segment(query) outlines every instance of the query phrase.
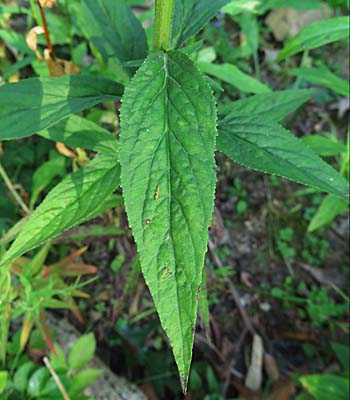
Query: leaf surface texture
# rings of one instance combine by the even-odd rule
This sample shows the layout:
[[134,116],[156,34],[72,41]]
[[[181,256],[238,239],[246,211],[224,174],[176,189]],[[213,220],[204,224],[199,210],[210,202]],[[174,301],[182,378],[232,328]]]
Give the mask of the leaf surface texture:
[[216,134],[216,117],[215,102],[209,86],[190,60],[181,51],[151,54],[126,89],[121,114],[120,160],[123,191],[129,222],[136,240],[143,273],[152,295],[163,327],[168,335],[184,387],[187,382],[191,358],[198,301],[198,295],[207,245],[208,233],[213,207],[215,183],[215,169],[214,153]]
[[320,158],[287,130],[277,123],[244,116],[233,119],[229,122],[221,121],[219,126],[218,149],[224,153],[234,161],[249,168],[271,174],[278,175],[296,182],[301,183],[343,198],[348,194],[348,185],[345,179],[335,170]]

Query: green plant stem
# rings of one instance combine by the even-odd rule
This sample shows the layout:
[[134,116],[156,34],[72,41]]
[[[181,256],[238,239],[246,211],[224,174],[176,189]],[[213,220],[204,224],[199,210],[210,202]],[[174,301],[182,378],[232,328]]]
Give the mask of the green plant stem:
[[170,38],[171,32],[172,20],[174,9],[174,0],[155,0],[155,12],[154,35],[154,48],[162,50],[168,50],[170,45]]
[[253,54],[254,66],[256,77],[261,83],[261,74],[259,60],[258,50],[256,49],[255,49]]
[[11,181],[1,163],[0,164],[0,174],[2,177],[6,185],[13,196],[24,212],[28,215],[30,214],[30,211],[28,207],[24,202],[15,189]]
[[[307,51],[306,49],[303,53],[300,64],[300,68],[305,66],[309,53],[308,49]],[[293,86],[293,88],[294,90],[299,89],[300,85],[302,81],[302,77],[301,76],[297,76],[296,80]]]
[[36,6],[35,4],[35,0],[30,0],[30,3],[34,19],[35,19],[37,25],[40,25],[39,16],[37,12]]

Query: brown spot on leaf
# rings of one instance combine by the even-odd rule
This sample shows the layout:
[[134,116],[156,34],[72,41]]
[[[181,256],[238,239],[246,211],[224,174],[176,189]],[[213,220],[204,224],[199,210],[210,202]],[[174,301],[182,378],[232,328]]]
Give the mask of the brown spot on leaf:
[[160,187],[158,186],[156,191],[155,194],[154,198],[156,202],[159,198],[160,191]]

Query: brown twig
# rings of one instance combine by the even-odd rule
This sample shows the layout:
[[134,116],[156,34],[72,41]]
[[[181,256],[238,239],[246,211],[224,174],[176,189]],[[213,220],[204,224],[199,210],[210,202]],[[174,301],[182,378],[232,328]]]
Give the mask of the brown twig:
[[44,30],[47,43],[47,47],[50,53],[52,58],[54,58],[53,53],[53,47],[50,38],[47,21],[46,18],[44,9],[41,5],[40,1],[38,0],[38,4],[40,11],[41,16]]
[[247,329],[244,329],[241,334],[238,341],[237,342],[235,347],[233,356],[228,369],[223,389],[223,394],[225,398],[226,398],[228,390],[230,386],[231,380],[231,376],[233,373],[234,367],[236,363],[237,359],[237,355],[241,347],[248,332]]
[[[252,324],[243,307],[238,293],[234,285],[230,279],[226,277],[225,278],[225,279],[230,289],[231,294],[234,300],[243,320],[246,330],[253,334],[255,333],[255,330]],[[223,265],[221,261],[217,255],[215,253],[214,249],[214,245],[209,239],[208,245],[212,258],[214,262],[219,269],[223,269]]]
[[48,358],[44,356],[43,361],[44,363],[48,369],[60,392],[62,395],[64,400],[70,400],[70,398],[62,383],[59,378],[59,377],[54,370]]

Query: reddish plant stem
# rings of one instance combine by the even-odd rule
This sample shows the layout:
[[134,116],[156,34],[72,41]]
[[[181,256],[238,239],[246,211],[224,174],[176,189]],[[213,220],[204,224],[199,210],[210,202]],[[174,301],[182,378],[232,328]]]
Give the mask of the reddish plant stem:
[[48,26],[44,10],[40,3],[40,1],[38,0],[38,4],[40,11],[42,21],[46,39],[47,43],[47,47],[52,57],[53,58],[54,58],[53,53],[53,47],[51,42],[49,33]]

